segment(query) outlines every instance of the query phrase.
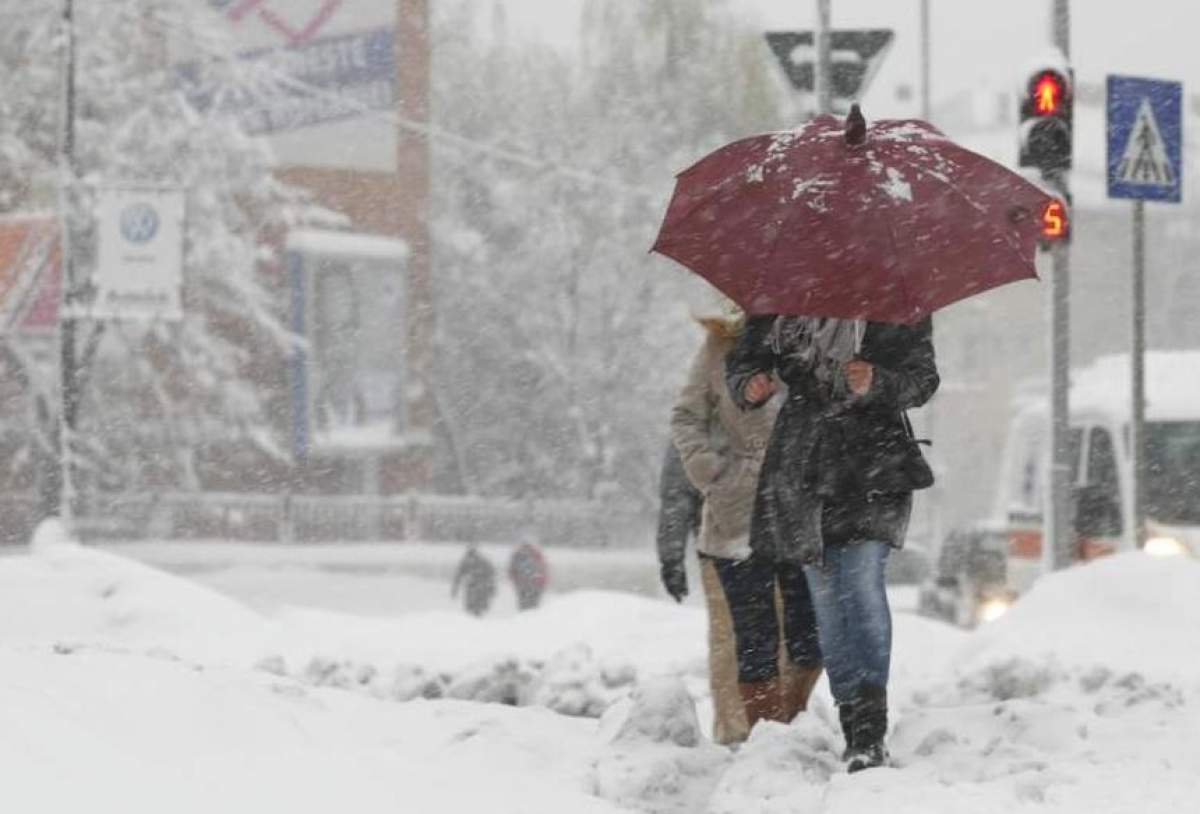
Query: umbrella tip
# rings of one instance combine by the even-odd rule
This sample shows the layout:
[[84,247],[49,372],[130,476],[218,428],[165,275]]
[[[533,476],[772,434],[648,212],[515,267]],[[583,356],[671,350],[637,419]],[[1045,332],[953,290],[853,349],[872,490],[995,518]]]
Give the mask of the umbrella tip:
[[862,113],[859,105],[856,103],[851,106],[846,122],[844,137],[848,145],[859,145],[864,143],[866,139],[866,121]]

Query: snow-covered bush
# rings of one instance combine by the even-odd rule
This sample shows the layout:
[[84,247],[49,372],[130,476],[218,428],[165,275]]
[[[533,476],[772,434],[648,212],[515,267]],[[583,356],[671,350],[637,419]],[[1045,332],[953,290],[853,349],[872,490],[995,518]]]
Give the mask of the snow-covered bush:
[[292,669],[282,655],[274,655],[261,659],[256,665],[257,669],[279,676],[286,676],[308,685],[360,692],[377,698],[405,702],[417,699],[445,698],[517,706],[540,706],[568,716],[598,718],[636,687],[636,670],[627,663],[603,663],[597,660],[588,645],[580,644],[557,653],[547,663],[510,656],[485,658],[454,673],[437,673],[419,665],[400,664],[390,669],[373,664],[340,658],[313,656],[301,667]]
[[[762,34],[724,0],[665,0],[652,3],[584,2],[581,48],[569,54],[515,36],[505,25],[502,6],[467,0],[434,7],[434,65],[431,106],[437,128],[470,138],[483,149],[457,140],[434,140],[433,236],[439,306],[437,388],[442,422],[457,451],[458,480],[467,490],[486,494],[597,498],[615,494],[654,506],[669,409],[700,335],[680,301],[688,274],[648,254],[676,173],[707,150],[747,133],[789,126],[788,93],[763,52]],[[488,28],[480,7],[496,9]]]
[[629,664],[603,664],[597,661],[588,645],[581,643],[555,654],[540,671],[540,676],[533,689],[531,699],[532,704],[545,707],[566,715],[598,718],[618,699],[625,696],[637,678],[635,669]]
[[513,656],[497,660],[491,659],[478,662],[452,678],[446,690],[446,696],[454,699],[519,706],[527,705],[531,688],[535,680],[537,667]]
[[445,676],[434,674],[419,666],[413,665],[398,665],[394,671],[386,697],[399,702],[414,700],[418,698],[433,699],[445,697],[448,682]]

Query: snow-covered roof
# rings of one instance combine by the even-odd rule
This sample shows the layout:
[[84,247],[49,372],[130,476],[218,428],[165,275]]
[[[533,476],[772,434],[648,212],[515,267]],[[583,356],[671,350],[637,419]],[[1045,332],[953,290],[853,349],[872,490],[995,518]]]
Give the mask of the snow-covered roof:
[[297,229],[288,233],[286,246],[290,250],[323,255],[366,257],[383,260],[404,260],[410,255],[410,249],[408,243],[398,238],[358,233],[313,229]]
[[[1146,354],[1145,375],[1147,400],[1146,418],[1155,421],[1200,421],[1200,351],[1151,351]],[[1072,371],[1070,406],[1072,414],[1097,414],[1109,416],[1118,423],[1127,422],[1131,416],[1132,386],[1131,358],[1127,353],[1100,357],[1090,365]],[[1044,397],[1029,400],[1024,410],[1043,414],[1048,407]]]

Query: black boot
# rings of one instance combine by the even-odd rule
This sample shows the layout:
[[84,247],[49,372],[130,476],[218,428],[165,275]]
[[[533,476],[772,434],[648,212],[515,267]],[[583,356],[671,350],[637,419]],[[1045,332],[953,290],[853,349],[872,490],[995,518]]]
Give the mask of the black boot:
[[871,684],[863,684],[853,705],[851,724],[851,735],[848,748],[847,766],[848,772],[853,773],[864,769],[886,765],[889,756],[884,742],[887,728],[887,697],[886,688]]
[[848,761],[853,751],[854,739],[854,727],[853,729],[855,706],[853,703],[842,703],[837,707],[842,730],[846,746],[842,756],[842,761]]

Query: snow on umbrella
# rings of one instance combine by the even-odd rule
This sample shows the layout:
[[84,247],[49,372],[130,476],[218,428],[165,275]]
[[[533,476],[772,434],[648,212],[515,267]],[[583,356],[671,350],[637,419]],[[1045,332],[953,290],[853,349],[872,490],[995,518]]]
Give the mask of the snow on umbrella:
[[1021,176],[948,140],[937,128],[919,120],[881,120],[868,127],[856,104],[844,123],[832,116],[822,116],[793,131],[749,137],[720,148],[677,176],[675,191],[653,250],[672,258],[708,280],[752,315],[775,313],[912,323],[953,302],[1012,281],[1036,278],[1034,262],[1042,212],[1052,198]]

